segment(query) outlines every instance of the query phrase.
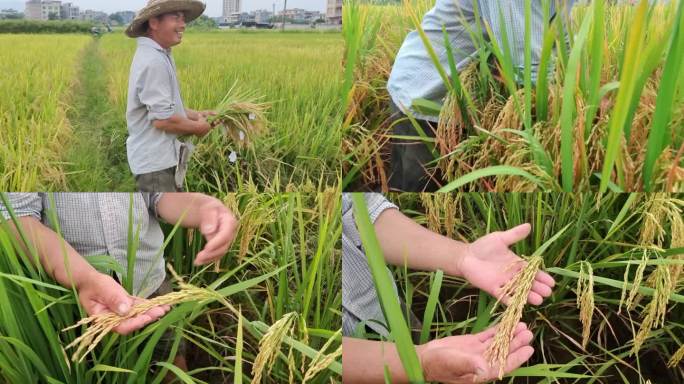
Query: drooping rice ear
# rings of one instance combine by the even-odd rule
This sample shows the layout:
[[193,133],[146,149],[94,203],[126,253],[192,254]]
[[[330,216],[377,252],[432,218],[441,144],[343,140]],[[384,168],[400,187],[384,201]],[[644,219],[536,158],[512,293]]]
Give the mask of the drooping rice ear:
[[503,287],[501,297],[510,296],[511,298],[509,305],[501,316],[497,331],[493,341],[486,350],[484,355],[491,367],[498,367],[498,378],[502,380],[509,351],[509,348],[516,326],[522,317],[522,313],[537,273],[543,262],[543,258],[537,255],[532,257],[527,261],[527,265],[512,279]]
[[582,345],[585,349],[590,338],[591,323],[594,310],[593,271],[591,264],[588,262],[584,261],[580,263],[580,275],[577,284],[577,305],[580,311],[580,320],[583,326],[582,335]]

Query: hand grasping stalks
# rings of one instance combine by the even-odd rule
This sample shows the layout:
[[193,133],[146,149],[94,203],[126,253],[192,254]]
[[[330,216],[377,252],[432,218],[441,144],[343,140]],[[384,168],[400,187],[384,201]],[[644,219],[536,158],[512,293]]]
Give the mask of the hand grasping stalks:
[[509,305],[501,316],[497,332],[492,343],[485,352],[485,357],[491,366],[499,366],[498,378],[502,380],[509,351],[510,344],[515,328],[522,316],[522,312],[536,275],[543,261],[542,256],[532,256],[525,267],[512,279],[506,283],[502,290],[503,291],[497,303],[504,297],[510,296],[511,298]]
[[151,309],[156,307],[183,303],[192,301],[199,302],[206,300],[213,299],[225,302],[224,298],[214,291],[203,288],[199,288],[183,282],[170,265],[169,269],[171,273],[178,282],[181,290],[141,302],[133,307],[126,315],[122,316],[112,312],[102,313],[85,318],[73,325],[62,330],[64,332],[78,327],[84,325],[88,326],[87,330],[79,337],[65,347],[65,350],[70,348],[77,347],[76,351],[72,354],[72,361],[77,362],[82,362],[87,355],[98,345],[101,340],[115,328],[125,321],[145,313]]
[[207,120],[213,127],[221,127],[226,135],[230,136],[235,143],[243,145],[248,144],[254,136],[260,134],[266,129],[267,121],[265,115],[270,106],[270,104],[260,102],[260,98],[254,96],[253,94],[237,91],[234,84],[216,108],[216,115],[208,118]]

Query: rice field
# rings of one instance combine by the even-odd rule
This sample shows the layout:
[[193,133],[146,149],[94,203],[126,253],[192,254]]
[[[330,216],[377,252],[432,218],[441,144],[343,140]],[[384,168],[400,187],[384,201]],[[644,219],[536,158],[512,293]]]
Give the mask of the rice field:
[[[521,319],[533,333],[534,354],[527,364],[503,377],[503,383],[684,383],[684,314],[682,310],[684,279],[682,268],[684,261],[684,195],[663,193],[643,194],[559,194],[555,193],[505,194],[456,193],[452,194],[391,194],[387,196],[409,217],[431,230],[454,239],[470,242],[494,231],[502,231],[523,223],[532,223],[532,231],[528,237],[511,248],[514,252],[528,259],[529,265],[503,288],[513,293],[509,306],[500,305],[490,295],[471,286],[463,279],[447,275],[441,271],[425,272],[398,267],[389,267],[400,297],[421,322],[420,329],[410,329],[404,312],[386,313],[390,325],[392,341],[410,353],[414,345],[410,335],[420,335],[420,343],[449,336],[480,332],[495,323],[502,327],[514,325]],[[538,307],[525,304],[529,285],[537,267],[554,276],[556,285],[551,296]],[[421,381],[421,367],[408,358],[401,360],[407,372],[413,372],[415,381]],[[381,301],[397,299],[390,286],[387,297],[383,297],[383,283],[376,280]],[[500,342],[508,341],[507,332],[499,330]],[[371,226],[362,231],[374,236]],[[498,356],[493,348],[490,356]],[[364,248],[370,249],[365,239]]]
[[[270,192],[300,190],[319,191],[338,183],[342,111],[339,101],[342,75],[339,62],[343,49],[343,41],[339,33],[301,32],[297,33],[259,32],[198,32],[188,31],[184,43],[173,49],[186,107],[199,110],[217,108],[229,90],[252,96],[269,105],[264,132],[255,136],[249,145],[240,145],[217,130],[206,137],[195,140],[198,147],[192,159],[187,179],[187,188],[192,191],[227,192],[245,189]],[[117,31],[96,40],[84,36],[28,35],[0,36],[4,45],[12,47],[0,56],[0,69],[11,75],[2,79],[3,102],[0,106],[2,120],[10,122],[10,135],[3,135],[0,162],[3,170],[0,190],[71,190],[75,191],[112,190],[129,191],[133,188],[126,161],[125,142],[127,134],[125,115],[128,75],[136,42]]]
[[[91,324],[77,323],[87,315],[80,310],[74,293],[56,284],[40,266],[36,266],[6,231],[6,221],[0,224],[0,300],[3,304],[0,325],[0,381],[9,383],[32,382],[67,383],[160,383],[168,373],[179,383],[271,383],[294,382],[320,383],[339,382],[341,373],[340,352],[341,262],[338,243],[341,235],[339,193],[334,189],[314,194],[228,194],[219,196],[239,217],[241,224],[237,238],[230,251],[217,266],[193,267],[194,257],[203,246],[202,236],[197,232],[167,226],[164,256],[183,282],[175,281],[173,293],[154,299],[174,305],[164,318],[126,337],[106,331],[99,342],[93,340],[98,325],[119,321],[113,316],[92,320]],[[167,360],[151,363],[152,349],[167,328],[174,331],[173,347]],[[187,342],[188,373],[179,371],[171,363],[181,338]],[[116,261],[105,255],[88,259],[97,268],[116,268]]]
[[71,103],[70,90],[77,78],[79,53],[90,41],[90,37],[79,35],[55,35],[48,39],[41,36],[0,34],[0,45],[4,48],[0,58],[0,124],[2,131],[0,141],[0,190],[12,190],[59,189],[64,187],[66,182],[61,162],[63,158],[62,148],[73,138],[72,126],[66,116]]
[[[441,191],[601,191],[681,191],[684,178],[684,39],[684,4],[680,1],[661,3],[643,0],[634,5],[616,5],[605,1],[574,7],[570,22],[563,23],[559,16],[545,26],[545,46],[541,55],[540,73],[551,72],[549,80],[543,77],[535,84],[531,79],[530,36],[525,37],[526,65],[518,72],[512,67],[509,46],[491,43],[487,32],[469,31],[478,48],[472,64],[455,76],[451,67],[445,68],[433,58],[448,91],[442,107],[414,100],[424,113],[439,117],[440,123],[434,129],[436,138],[415,137],[433,150],[435,160],[431,165],[440,176]],[[344,190],[387,190],[389,150],[392,133],[389,100],[386,85],[397,52],[408,32],[419,29],[422,16],[433,6],[435,0],[405,0],[392,5],[378,5],[373,2],[350,0],[344,6],[345,72],[343,91],[345,98],[343,181]],[[431,48],[440,50],[457,49],[447,46]],[[547,13],[550,1],[541,1]],[[565,43],[567,24],[569,45]]]

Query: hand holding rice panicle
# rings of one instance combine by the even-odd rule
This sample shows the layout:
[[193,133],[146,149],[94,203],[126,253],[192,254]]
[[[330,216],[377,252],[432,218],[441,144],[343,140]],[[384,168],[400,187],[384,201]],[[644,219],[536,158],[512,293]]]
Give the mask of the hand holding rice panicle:
[[252,93],[239,91],[234,84],[216,108],[216,115],[208,117],[207,120],[213,127],[221,127],[226,135],[230,136],[232,140],[240,145],[248,145],[252,138],[264,132],[268,126],[268,122],[265,115],[270,107],[269,103],[260,102],[261,97],[257,97]]

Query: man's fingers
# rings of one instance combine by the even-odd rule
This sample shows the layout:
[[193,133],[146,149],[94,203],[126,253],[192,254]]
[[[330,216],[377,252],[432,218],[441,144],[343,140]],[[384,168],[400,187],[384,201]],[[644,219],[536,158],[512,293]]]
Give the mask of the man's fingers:
[[535,280],[552,288],[555,286],[555,281],[552,276],[547,273],[543,271],[538,271],[535,277]]
[[507,295],[501,295],[500,293],[500,302],[507,306],[510,305],[511,299],[511,297]]
[[103,297],[103,301],[109,310],[121,316],[125,316],[129,312],[133,305],[133,300],[119,284],[115,283],[110,291],[106,292],[102,292]]
[[199,265],[213,260],[221,256],[225,255],[230,245],[234,240],[237,230],[237,221],[231,214],[222,214],[219,219],[220,225],[215,236],[208,238],[208,241],[203,249],[197,256],[195,261],[195,265]]
[[531,226],[529,223],[525,223],[510,229],[501,233],[501,237],[505,244],[509,246],[514,244],[517,242],[522,240],[528,236],[531,230]]
[[219,213],[217,208],[213,208],[205,211],[203,215],[202,222],[200,228],[201,233],[205,236],[213,234],[218,229],[219,225]]
[[532,304],[537,306],[542,304],[543,302],[543,297],[538,294],[532,291],[530,291],[527,298],[528,303]]
[[496,334],[496,331],[497,327],[493,326],[477,334],[477,337],[480,342],[485,342],[491,338]]
[[[481,332],[476,335],[479,341],[485,342],[491,338],[496,334],[499,324],[491,327]],[[527,325],[523,322],[518,322],[515,327],[513,334],[516,335],[521,332],[527,330]]]
[[509,346],[509,354],[516,351],[524,346],[529,345],[533,338],[533,333],[528,330],[524,330],[515,335]]
[[526,345],[510,353],[507,359],[506,363],[505,372],[508,373],[518,368],[528,360],[530,359],[534,352],[534,348],[528,345]]
[[148,315],[143,314],[133,318],[124,320],[121,324],[112,330],[118,333],[124,335],[131,333],[143,327],[154,320]]
[[548,297],[551,295],[552,291],[550,287],[546,285],[535,280],[532,285],[532,291],[543,297]]

